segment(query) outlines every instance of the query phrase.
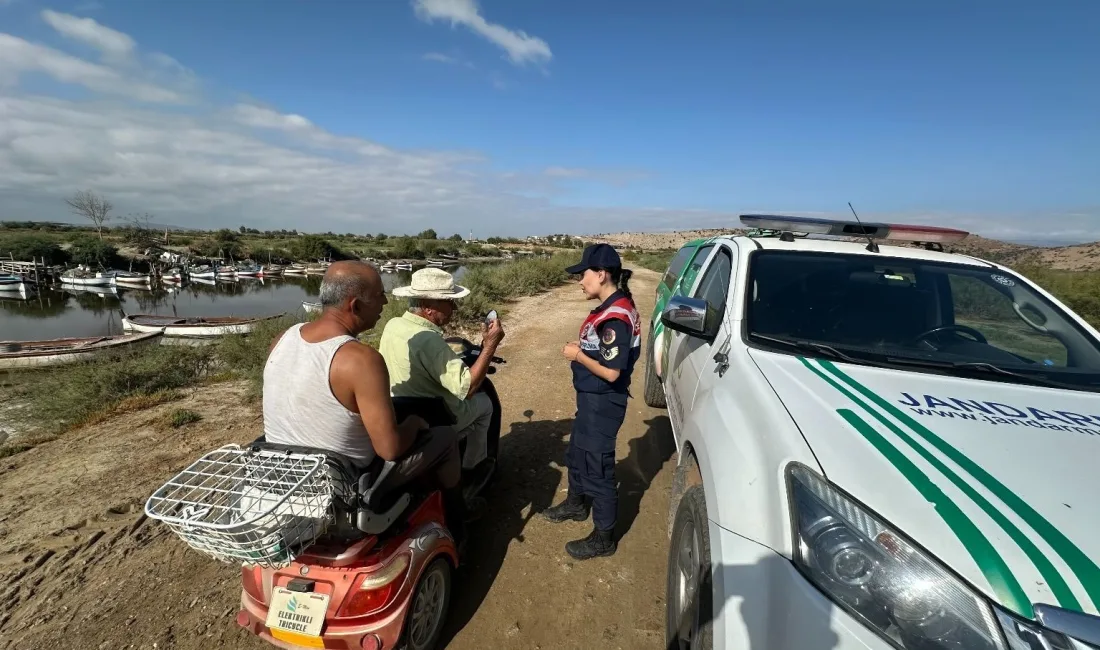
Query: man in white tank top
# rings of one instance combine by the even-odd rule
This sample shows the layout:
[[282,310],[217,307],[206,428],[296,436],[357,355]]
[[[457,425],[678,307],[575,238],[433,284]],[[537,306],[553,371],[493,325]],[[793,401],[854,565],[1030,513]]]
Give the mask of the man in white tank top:
[[376,324],[387,301],[381,277],[371,265],[355,261],[332,263],[323,277],[320,295],[323,312],[316,321],[292,326],[273,342],[264,371],[263,402],[264,434],[269,443],[314,447],[339,452],[366,468],[378,455],[386,461],[398,461],[386,484],[396,487],[430,471],[434,472],[444,493],[448,524],[457,539],[464,537],[464,522],[470,517],[461,493],[461,467],[455,430],[447,428],[428,429],[426,422],[415,415],[398,424],[395,419],[387,369],[381,354],[369,346],[359,343],[356,337]]

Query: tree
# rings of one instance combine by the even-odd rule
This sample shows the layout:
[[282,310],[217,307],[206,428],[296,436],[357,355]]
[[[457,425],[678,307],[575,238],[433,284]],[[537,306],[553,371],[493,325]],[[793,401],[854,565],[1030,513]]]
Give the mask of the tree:
[[89,219],[97,230],[100,239],[102,239],[102,232],[103,224],[109,220],[109,214],[113,207],[111,203],[91,190],[79,191],[66,201],[73,213]]
[[130,214],[126,220],[129,224],[124,235],[127,242],[135,246],[139,251],[143,251],[154,248],[159,248],[160,244],[159,239],[159,235],[152,228],[150,224],[151,216],[148,212],[143,214]]
[[463,241],[463,237],[459,234],[456,233],[449,238],[450,241],[458,242],[462,242]]
[[409,237],[400,237],[393,246],[393,253],[395,258],[402,259],[420,258],[424,255],[419,249],[417,240]]
[[434,240],[438,238],[436,231],[433,229],[427,229],[418,234],[417,237],[418,239],[427,240]]

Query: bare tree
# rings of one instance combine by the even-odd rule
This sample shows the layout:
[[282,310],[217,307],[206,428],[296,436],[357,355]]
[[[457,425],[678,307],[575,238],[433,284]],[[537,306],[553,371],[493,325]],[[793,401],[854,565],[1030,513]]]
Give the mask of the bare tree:
[[75,214],[82,216],[90,220],[96,228],[101,241],[103,224],[110,219],[109,214],[113,206],[106,198],[100,196],[91,190],[83,190],[74,194],[72,198],[65,200]]

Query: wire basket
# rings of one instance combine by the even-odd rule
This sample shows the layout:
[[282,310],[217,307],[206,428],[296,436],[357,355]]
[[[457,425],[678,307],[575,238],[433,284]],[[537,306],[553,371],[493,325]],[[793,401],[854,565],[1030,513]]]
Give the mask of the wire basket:
[[208,453],[160,487],[147,501],[145,511],[149,517],[163,522],[191,547],[222,562],[247,564],[282,569],[324,534],[332,518],[333,484],[323,455],[315,455],[243,449],[236,445],[229,445]]

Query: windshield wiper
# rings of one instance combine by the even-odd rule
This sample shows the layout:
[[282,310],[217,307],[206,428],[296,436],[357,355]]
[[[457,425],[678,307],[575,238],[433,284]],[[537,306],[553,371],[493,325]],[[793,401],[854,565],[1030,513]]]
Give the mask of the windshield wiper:
[[753,333],[749,337],[772,343],[779,344],[801,350],[817,352],[849,363],[873,365],[879,365],[866,360],[857,359],[833,347],[826,344],[809,341],[775,337]]
[[988,362],[959,362],[928,360],[905,357],[890,357],[889,362],[897,364],[920,366],[949,370],[970,370],[1013,378],[1025,383],[1041,385],[1054,388],[1076,390],[1080,390],[1082,386],[1057,381],[1038,376],[1015,372]]

